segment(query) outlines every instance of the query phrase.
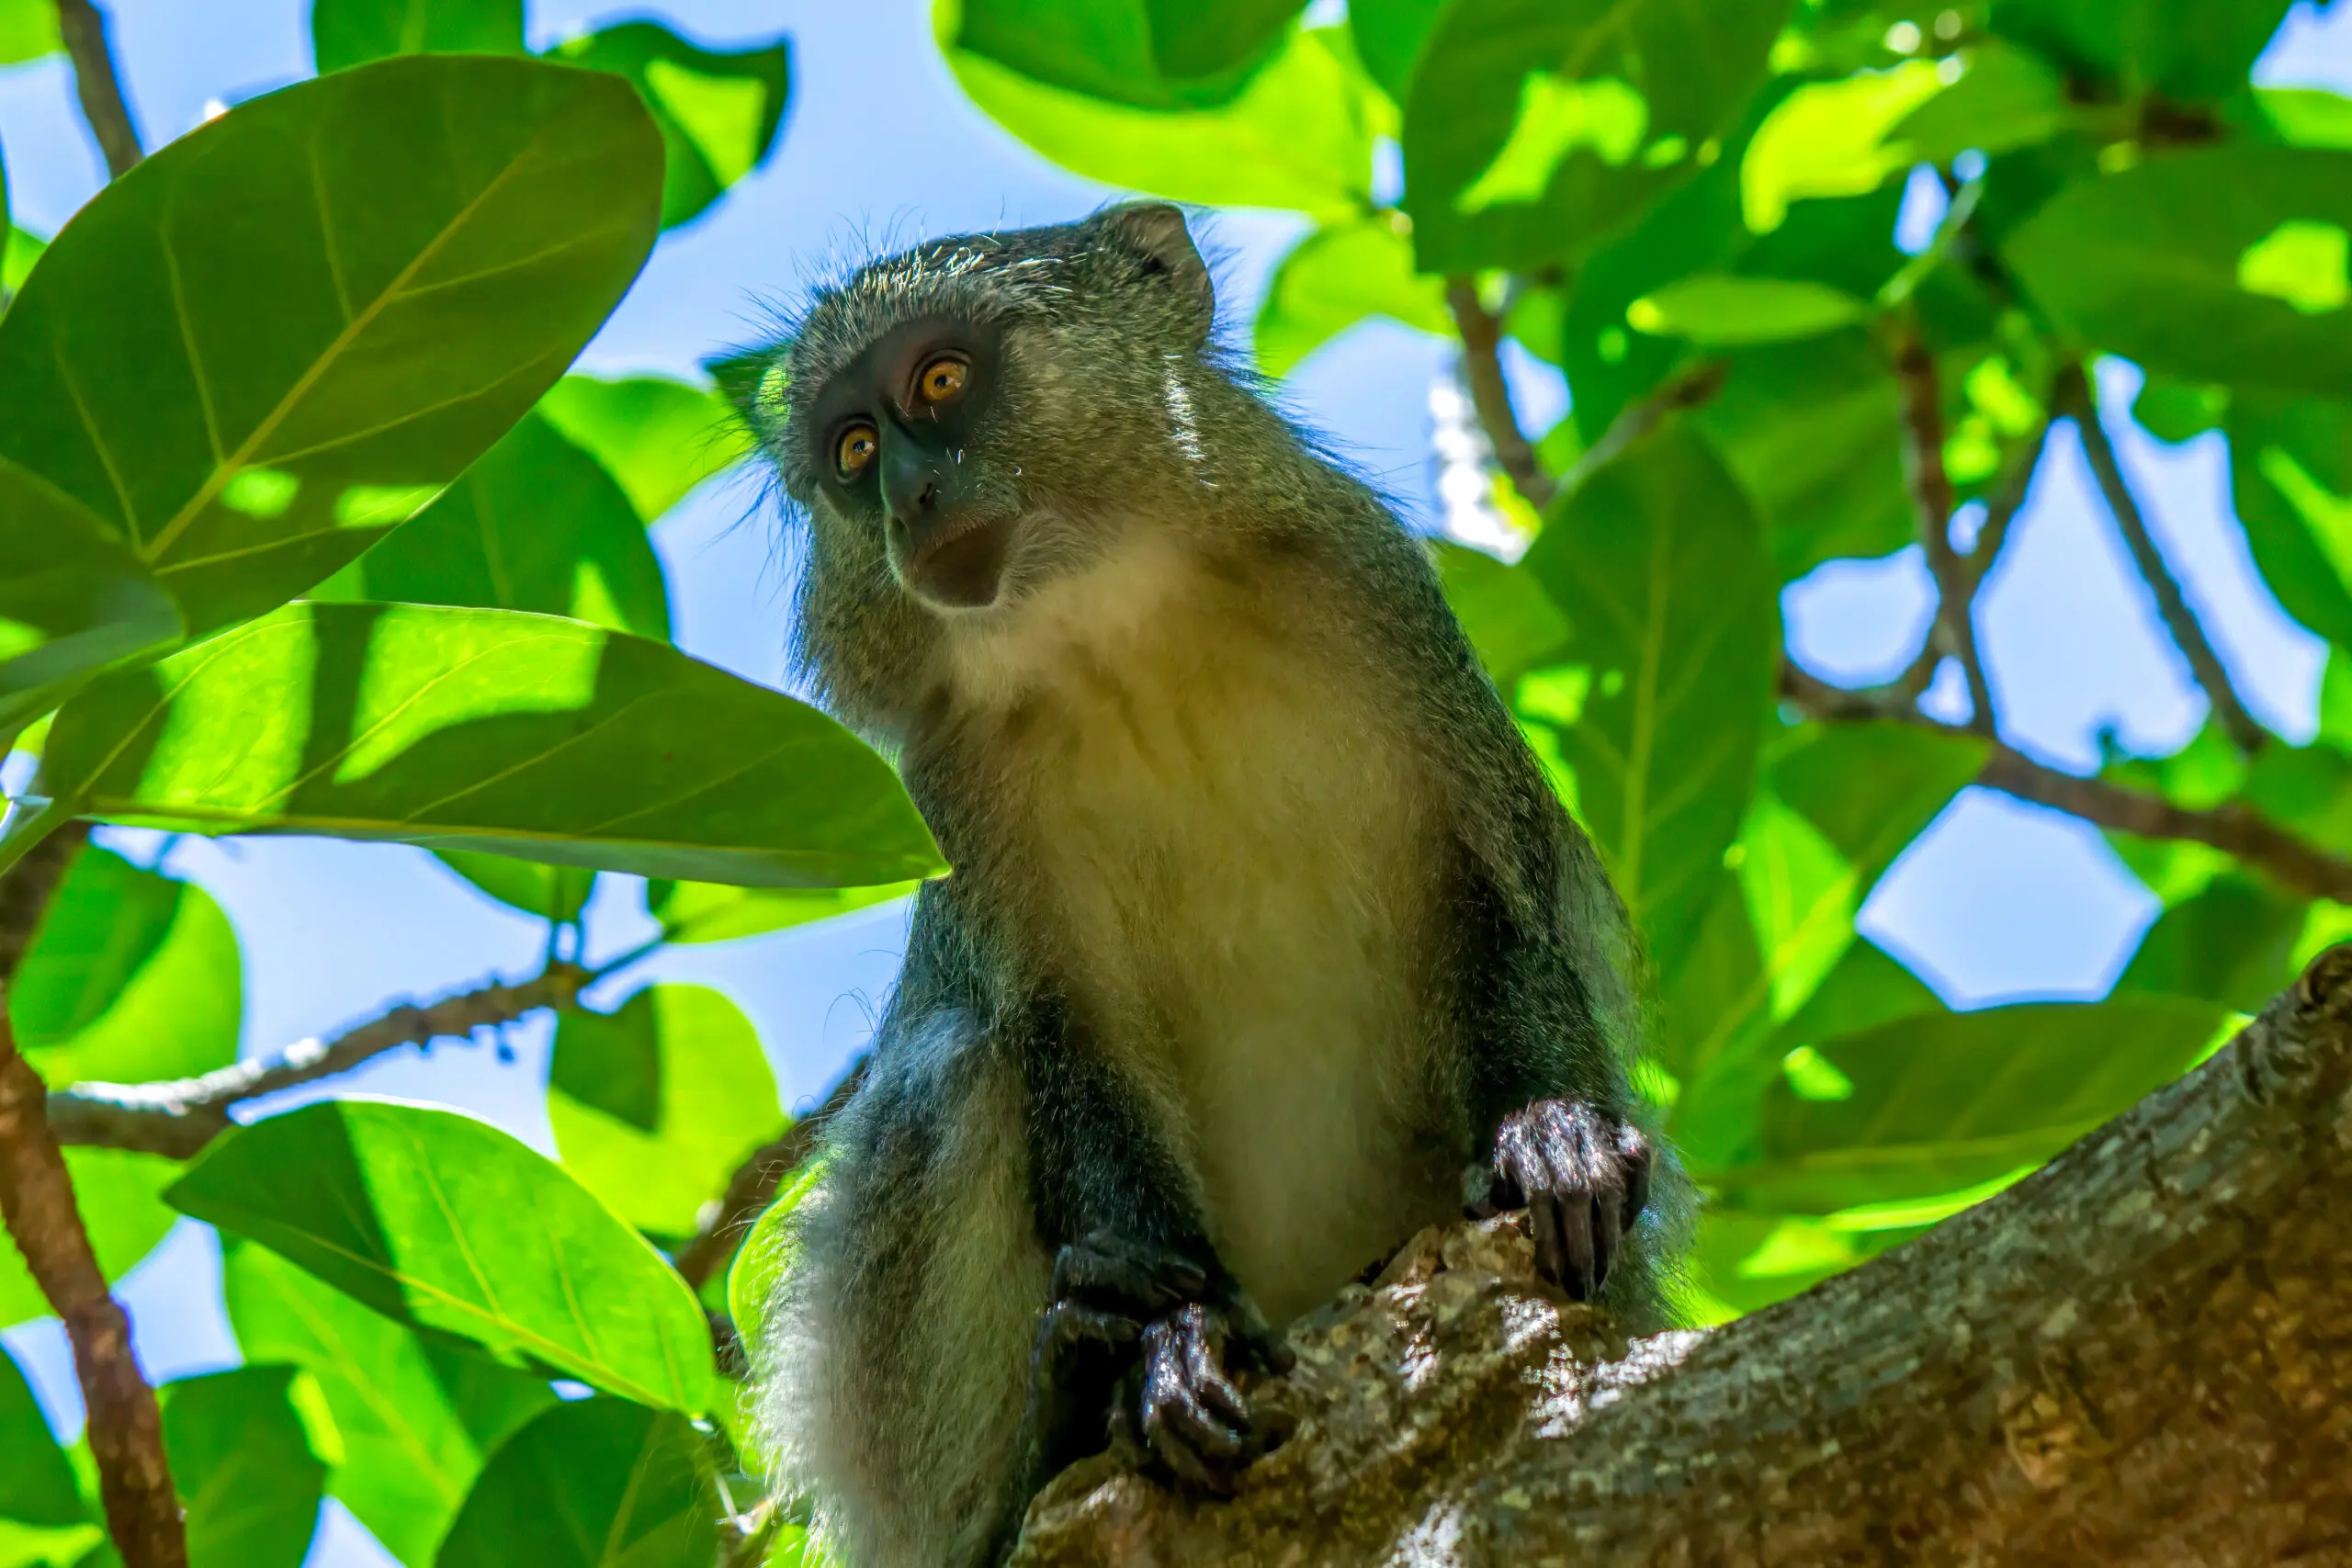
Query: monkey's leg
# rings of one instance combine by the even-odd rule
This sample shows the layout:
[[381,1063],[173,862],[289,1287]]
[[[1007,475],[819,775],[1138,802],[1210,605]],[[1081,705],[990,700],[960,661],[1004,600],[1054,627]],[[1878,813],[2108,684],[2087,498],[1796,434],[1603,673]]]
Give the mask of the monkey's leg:
[[1589,1301],[1600,1290],[1630,1229],[1647,1202],[1651,1158],[1648,1143],[1638,1129],[1577,1098],[1536,1100],[1500,1119],[1491,1162],[1472,1166],[1466,1183],[1465,1206],[1480,1216],[1517,1208],[1528,1209],[1539,1270],[1577,1301]]

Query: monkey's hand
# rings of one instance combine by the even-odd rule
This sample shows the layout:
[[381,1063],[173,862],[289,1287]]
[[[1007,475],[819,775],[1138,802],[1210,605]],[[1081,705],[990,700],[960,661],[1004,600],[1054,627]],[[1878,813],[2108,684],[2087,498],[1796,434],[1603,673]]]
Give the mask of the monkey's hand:
[[1497,1131],[1492,1164],[1471,1166],[1465,1183],[1465,1206],[1477,1218],[1521,1207],[1528,1210],[1539,1271],[1579,1302],[1595,1297],[1648,1197],[1652,1150],[1642,1132],[1579,1099],[1538,1100],[1505,1117]]

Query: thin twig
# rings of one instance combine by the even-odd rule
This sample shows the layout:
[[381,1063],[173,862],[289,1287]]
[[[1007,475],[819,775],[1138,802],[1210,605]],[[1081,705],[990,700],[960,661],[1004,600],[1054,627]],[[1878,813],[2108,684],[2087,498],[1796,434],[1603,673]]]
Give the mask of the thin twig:
[[1722,360],[1702,360],[1684,367],[1640,399],[1623,408],[1599,440],[1587,448],[1555,487],[1555,500],[1573,496],[1595,473],[1652,431],[1672,413],[1700,406],[1713,398],[1728,377],[1729,366]]
[[2057,410],[2075,418],[2096,479],[2137,567],[2153,592],[2160,617],[2205,692],[2216,716],[2237,749],[2249,755],[2262,749],[2270,736],[2244,705],[2222,663],[2154,541],[2100,420],[2088,378],[2078,362],[2062,367],[2052,399]]
[[[2081,818],[2098,826],[2154,840],[2199,842],[2219,849],[2265,872],[2282,886],[2303,896],[2352,905],[2352,861],[2328,853],[2239,801],[2205,810],[2181,807],[2156,795],[2046,767],[1997,742],[1977,781],[1988,787]],[[1829,685],[1791,664],[1782,665],[1781,694],[1809,716],[1828,721],[1896,720],[1957,737],[1983,739],[1969,730],[1931,719],[1908,705],[1893,705],[1879,693],[1848,691]]]
[[1474,281],[1465,277],[1448,278],[1445,295],[1464,345],[1464,368],[1474,405],[1498,465],[1522,497],[1540,512],[1548,508],[1557,490],[1519,425],[1499,359],[1500,319],[1484,308]]
[[753,1153],[736,1169],[712,1218],[675,1255],[674,1265],[680,1274],[697,1290],[727,1261],[745,1228],[767,1207],[785,1179],[807,1160],[826,1123],[854,1096],[866,1076],[868,1058],[862,1057],[853,1065],[817,1108],[797,1120],[776,1139]]
[[61,36],[74,68],[81,110],[104,154],[111,177],[120,177],[142,158],[141,142],[128,107],[109,43],[106,17],[92,0],[56,0]]
[[350,1071],[373,1057],[401,1046],[469,1036],[477,1029],[513,1022],[541,1008],[565,1010],[596,975],[575,964],[558,961],[534,978],[514,985],[494,982],[423,1006],[401,1005],[328,1041],[303,1041],[274,1057],[243,1061],[192,1078],[138,1084],[79,1083],[48,1095],[48,1118],[61,1144],[100,1146],[188,1158],[234,1124],[229,1111],[236,1104]]
[[1956,505],[1955,491],[1944,464],[1941,394],[1935,361],[1916,324],[1905,326],[1894,347],[1893,362],[1903,401],[1903,463],[1919,536],[1939,596],[1929,645],[1958,660],[1967,682],[1972,709],[1969,729],[1989,737],[1997,731],[1992,696],[1975,638],[1973,614],[1973,582],[1951,539],[1951,520]]
[[2031,480],[2046,447],[2053,418],[2045,416],[2029,442],[2013,453],[1998,483],[1985,497],[1986,514],[1965,560],[1969,596],[1973,603],[1998,562],[2015,520],[2030,492]]

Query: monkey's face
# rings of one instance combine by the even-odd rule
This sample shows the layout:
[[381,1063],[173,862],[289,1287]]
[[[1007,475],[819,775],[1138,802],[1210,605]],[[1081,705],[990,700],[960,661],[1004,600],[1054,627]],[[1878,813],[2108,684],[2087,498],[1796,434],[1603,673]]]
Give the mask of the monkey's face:
[[972,610],[997,603],[1021,522],[1017,491],[979,457],[989,446],[989,415],[1005,380],[1003,333],[991,324],[947,316],[927,316],[902,322],[876,339],[825,383],[803,428],[815,447],[807,458],[833,509],[880,527],[895,576],[916,597],[942,608]]

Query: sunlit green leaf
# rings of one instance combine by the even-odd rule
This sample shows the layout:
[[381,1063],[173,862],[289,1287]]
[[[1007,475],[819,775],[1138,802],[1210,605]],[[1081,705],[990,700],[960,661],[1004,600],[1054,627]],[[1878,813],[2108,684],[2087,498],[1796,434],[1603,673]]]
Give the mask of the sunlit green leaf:
[[727,1284],[728,1314],[746,1344],[764,1343],[763,1322],[776,1286],[790,1263],[794,1249],[792,1220],[802,1201],[815,1190],[820,1171],[814,1162],[782,1182],[774,1199],[746,1234],[730,1264]]
[[7,997],[11,1024],[27,1057],[53,1087],[82,1080],[133,1082],[193,1076],[235,1060],[243,1014],[241,964],[235,933],[215,901],[202,888],[137,867],[111,851],[93,845],[78,855],[46,911]]
[[662,641],[670,636],[670,620],[665,579],[634,504],[604,468],[536,414],[528,414],[435,502],[314,592],[321,599],[399,601],[512,609],[570,616]]
[[1764,77],[1768,51],[1791,7],[1769,0],[1726,7],[1695,8],[1665,1],[1458,0],[1445,8],[1418,58],[1403,118],[1408,202],[1421,265],[1431,271],[1548,265],[1587,254],[1664,192],[1712,161],[1743,103]]
[[1411,244],[1401,224],[1385,218],[1365,218],[1314,231],[1284,257],[1270,286],[1256,323],[1255,344],[1260,367],[1268,377],[1285,377],[1312,351],[1365,318],[1378,315],[1433,333],[1451,333],[1453,325],[1443,297],[1442,279],[1414,273]]
[[[2065,129],[2074,118],[2061,77],[2038,54],[1988,39],[1961,54],[1962,73],[1894,124],[1887,134],[1885,149],[1904,163],[1928,162],[1946,165],[1965,150],[1992,153],[2038,142]],[[1951,73],[1939,63],[1939,82]]]
[[32,60],[62,49],[54,0],[0,0],[0,67]]
[[722,993],[700,986],[658,985],[638,992],[611,1015],[571,1010],[559,1020],[550,1068],[549,1116],[560,1156],[571,1173],[631,1224],[657,1235],[689,1235],[700,1209],[723,1192],[735,1168],[754,1149],[779,1134],[786,1122],[774,1078],[751,1021]]
[[2148,159],[2129,171],[2065,188],[2007,241],[2005,253],[2036,299],[2065,326],[2101,348],[2188,380],[2331,397],[2352,382],[2352,286],[2345,276],[2352,252],[2352,152],[2238,144]]
[[2245,793],[2245,803],[2321,849],[2339,854],[2352,854],[2352,753],[2324,743],[2303,746],[2279,745],[2265,748],[2252,761]]
[[29,528],[0,527],[0,735],[62,701],[91,678],[107,671],[143,663],[175,647],[187,629],[179,607],[131,550],[74,516],[53,513]]
[[66,1529],[89,1524],[72,1467],[55,1439],[23,1373],[8,1354],[0,1351],[0,1451],[8,1461],[0,1467],[0,1523],[20,1527]]
[[486,1458],[514,1430],[555,1400],[546,1382],[465,1352],[429,1343],[260,1247],[240,1243],[226,1249],[223,1270],[228,1313],[246,1361],[297,1365],[314,1378],[340,1436],[344,1455],[329,1477],[328,1489],[407,1568],[430,1568],[435,1549]]
[[618,299],[653,239],[657,141],[633,94],[609,77],[524,61],[474,56],[390,59],[252,99],[175,141],[107,186],[60,234],[0,325],[0,557],[32,558],[21,536],[51,541],[88,535],[120,544],[153,570],[198,635],[266,610],[324,576],[432,500],[553,381]]
[[1385,111],[1375,92],[1349,58],[1340,28],[1292,31],[1277,53],[1230,102],[1213,108],[1154,110],[1109,102],[1043,84],[980,54],[948,47],[947,61],[966,93],[999,124],[1041,154],[1073,172],[1111,185],[1188,202],[1295,209],[1327,220],[1356,217],[1369,202],[1373,141]]
[[1702,344],[1744,344],[1814,336],[1858,321],[1871,310],[1867,301],[1826,285],[1802,280],[1701,273],[1639,298],[1626,309],[1626,321],[1638,332],[1682,337]]
[[1691,942],[1713,874],[1735,836],[1755,777],[1757,750],[1771,704],[1772,669],[1780,639],[1776,581],[1755,511],[1711,446],[1685,425],[1671,424],[1599,471],[1548,520],[1524,562],[1573,628],[1563,657],[1595,672],[1579,720],[1561,736],[1561,750],[1577,775],[1579,816],[1598,843],[1659,965],[1670,966]]
[[2275,139],[2291,146],[2352,149],[2352,99],[2335,92],[2313,88],[2256,88],[2248,95],[2260,125]]
[[2352,649],[2352,404],[2331,400],[2239,397],[2232,400],[2226,417],[2233,501],[2264,581],[2289,614],[2340,649]]
[[1993,30],[2030,46],[2078,78],[2184,99],[2220,97],[2245,85],[2248,71],[2283,20],[2290,0],[1996,0],[1990,9]]
[[609,381],[569,374],[542,399],[537,412],[568,441],[594,457],[628,495],[641,522],[651,525],[700,482],[745,457],[751,451],[748,432],[727,400],[715,391],[654,377]]
[[166,1195],[178,1209],[267,1247],[399,1323],[472,1341],[506,1362],[579,1380],[647,1404],[700,1414],[710,1407],[715,1376],[706,1321],[684,1283],[635,1232],[559,1167],[504,1133],[455,1112],[379,1101],[328,1101],[263,1121],[213,1143]]
[[173,1479],[185,1506],[189,1568],[298,1568],[304,1561],[317,1526],[327,1463],[319,1448],[337,1444],[339,1434],[313,1429],[298,1405],[305,1393],[298,1370],[285,1366],[250,1366],[175,1383],[164,1392],[163,1409],[164,1446]]
[[675,1413],[650,1410],[620,1401],[601,1399],[557,1405],[540,1415],[496,1451],[479,1480],[436,1555],[439,1568],[703,1568],[714,1562],[719,1525],[718,1496],[702,1439]]
[[94,816],[203,831],[322,833],[486,852],[590,868],[771,886],[867,886],[942,870],[928,833],[888,765],[830,717],[655,643],[553,616],[416,605],[295,604],[141,672],[110,678],[60,713],[44,763],[55,790]]
[[1741,167],[1742,209],[1747,227],[1759,234],[1780,227],[1793,202],[1804,198],[1859,195],[1874,189],[1917,160],[1909,145],[1888,142],[1889,132],[1943,87],[1936,63],[1914,60],[1886,70],[1800,86],[1771,111],[1748,145]]
[[763,164],[776,144],[789,87],[789,51],[783,41],[740,51],[711,51],[687,42],[658,23],[632,20],[569,40],[550,51],[551,59],[620,74],[636,85],[661,129],[666,155],[661,224],[669,229],[700,215],[732,185]]
[[[96,1148],[71,1147],[62,1152],[98,1265],[108,1280],[116,1280],[140,1263],[168,1234],[178,1216],[162,1201],[161,1192],[182,1172],[180,1163],[162,1156]],[[50,1314],[51,1309],[14,1247],[0,1251],[0,1329]]]
[[0,289],[12,295],[21,289],[34,265],[46,250],[46,243],[20,229],[10,227],[0,240]]
[[312,0],[310,21],[317,69],[322,74],[392,55],[425,53],[521,53],[525,51],[523,0]]
[[666,941],[681,943],[721,942],[759,935],[830,918],[913,894],[917,884],[911,882],[860,887],[823,889],[758,888],[716,884],[656,880],[647,885],[648,911],[661,922]]
[[596,874],[578,867],[556,865],[466,851],[444,849],[435,852],[436,858],[465,881],[487,896],[529,916],[559,923],[576,921],[593,893]]

